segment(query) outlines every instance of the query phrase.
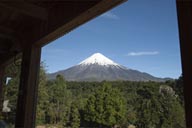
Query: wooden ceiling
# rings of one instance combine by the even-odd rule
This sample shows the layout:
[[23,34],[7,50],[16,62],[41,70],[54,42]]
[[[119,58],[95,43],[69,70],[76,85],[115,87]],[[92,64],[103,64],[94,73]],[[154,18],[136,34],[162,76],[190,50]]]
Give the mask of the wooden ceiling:
[[126,0],[24,0],[3,0],[0,4],[0,66],[4,64],[13,58],[20,53],[27,47],[31,45],[34,45],[38,47],[41,47],[71,31],[73,29],[77,27],[95,17],[101,14]]

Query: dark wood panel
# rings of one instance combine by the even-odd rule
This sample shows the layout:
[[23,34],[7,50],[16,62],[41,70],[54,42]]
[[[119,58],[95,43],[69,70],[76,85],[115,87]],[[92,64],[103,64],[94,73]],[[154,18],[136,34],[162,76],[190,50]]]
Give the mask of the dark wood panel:
[[184,93],[186,117],[186,122],[187,128],[192,128],[192,49],[191,51],[192,47],[192,1],[190,0],[177,0],[177,7],[178,19],[179,27],[180,45],[181,52],[182,68],[183,73],[184,89]]
[[4,2],[0,2],[0,7],[8,8],[9,9],[17,12],[22,13],[29,16],[43,20],[47,20],[48,16],[48,14],[45,8],[40,7],[33,4],[22,1],[21,3],[21,1],[19,2],[12,1],[8,2],[2,1]]
[[15,128],[34,128],[35,126],[36,105],[37,103],[38,84],[38,80],[40,64],[41,48],[39,47],[34,46],[30,46],[25,49],[24,49],[23,53],[21,69],[20,83],[18,97],[17,105],[16,116]]

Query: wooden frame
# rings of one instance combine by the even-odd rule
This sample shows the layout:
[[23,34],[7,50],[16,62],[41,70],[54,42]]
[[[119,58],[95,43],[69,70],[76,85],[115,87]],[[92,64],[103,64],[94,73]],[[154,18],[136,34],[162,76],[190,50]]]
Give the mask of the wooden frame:
[[180,42],[181,58],[182,66],[184,91],[185,109],[186,120],[186,124],[187,128],[192,128],[192,1],[190,0],[177,0],[177,8],[178,20],[179,30]]
[[26,15],[33,16],[31,17],[37,18],[43,20],[47,20],[48,16],[48,11],[47,13],[46,9],[43,8],[29,3],[23,1],[17,2],[4,2],[6,1],[2,2],[1,1],[0,6],[7,8],[8,8],[17,12],[22,13]]
[[[22,48],[23,58],[21,76],[19,94],[18,104],[16,117],[16,121],[15,128],[33,128],[35,124],[35,115],[37,95],[38,76],[40,63],[41,47],[46,44],[55,39],[65,34],[80,25],[102,13],[126,0],[118,0],[112,3],[111,0],[100,0],[100,3],[87,10],[83,13],[65,24],[64,24],[59,27],[52,30],[41,38],[33,40],[35,42],[31,42],[29,46],[23,46]],[[184,85],[184,97],[185,101],[186,121],[187,128],[192,128],[192,78],[191,79],[192,73],[192,49],[191,51],[192,45],[192,0],[176,0],[177,4],[177,9],[179,28],[180,44],[181,54],[182,66]],[[40,7],[33,5],[35,4],[24,3],[21,5],[8,5],[5,3],[0,3],[0,6],[3,6],[4,8],[8,8],[22,14],[39,20],[42,22],[46,21],[49,17],[45,8]],[[14,55],[10,54],[6,54],[6,57],[2,56],[0,64],[0,99],[2,96],[2,88],[4,72],[3,70],[8,61],[11,60]],[[0,34],[1,37],[10,39],[11,40],[17,40],[13,32],[7,31],[9,29],[1,29],[5,26],[1,26],[0,31],[4,31],[11,34]]]
[[37,102],[38,84],[39,72],[40,66],[41,48],[42,47],[33,46],[29,46],[24,49],[22,57],[22,64],[21,71],[20,82],[18,98],[17,104],[16,117],[15,128],[34,128],[35,126],[36,107]]

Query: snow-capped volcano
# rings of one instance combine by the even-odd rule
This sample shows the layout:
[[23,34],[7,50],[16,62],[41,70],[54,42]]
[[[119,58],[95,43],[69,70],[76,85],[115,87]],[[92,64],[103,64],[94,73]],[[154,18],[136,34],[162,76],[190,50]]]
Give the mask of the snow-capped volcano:
[[58,74],[64,75],[65,79],[69,81],[101,81],[105,80],[110,81],[122,80],[137,81],[164,81],[163,79],[159,78],[157,78],[149,74],[135,70],[126,68],[126,67],[120,65],[111,60],[100,53],[96,53],[92,55],[78,64],[72,67],[65,70],[59,71],[55,73],[47,75],[50,79],[54,79]]
[[118,66],[118,64],[114,62],[100,53],[96,53],[86,59],[79,63],[81,65],[87,65],[96,64],[104,66],[114,65]]

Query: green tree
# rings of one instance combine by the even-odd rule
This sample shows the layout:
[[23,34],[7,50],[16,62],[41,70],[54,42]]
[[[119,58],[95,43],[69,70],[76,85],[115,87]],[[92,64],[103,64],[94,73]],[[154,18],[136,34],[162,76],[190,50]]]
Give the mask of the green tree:
[[68,89],[67,91],[67,86],[64,77],[60,75],[59,74],[56,78],[56,80],[50,85],[48,90],[49,98],[49,102],[47,114],[49,118],[49,123],[53,124],[57,124],[62,126],[66,126],[69,121],[70,113],[71,104],[72,100],[72,95],[70,91]]
[[160,116],[161,122],[159,125],[162,127],[160,128],[168,128],[166,127],[172,128],[176,128],[174,127],[181,128],[185,128],[184,108],[183,107],[180,103],[176,96],[173,96],[168,94],[168,95],[161,96],[159,99],[159,102],[161,102],[162,111],[162,115]]
[[139,128],[154,128],[158,126],[157,124],[159,123],[159,116],[161,108],[161,107],[157,100],[159,100],[158,99],[155,94],[159,92],[157,90],[153,92],[154,88],[152,87],[144,87],[142,88],[137,90],[138,97],[137,100],[136,104],[133,106],[136,108],[137,112],[137,116],[138,118],[136,123]]
[[166,85],[157,86],[151,85],[150,84],[146,86],[143,86],[137,90],[138,97],[137,100],[137,104],[133,106],[136,108],[137,112],[137,118],[138,118],[136,123],[137,127],[142,128],[176,128],[174,127],[181,128],[185,128],[184,121],[184,110],[177,97],[171,87],[170,87]]
[[47,106],[49,105],[49,97],[47,85],[47,79],[46,74],[45,65],[42,61],[40,68],[40,73],[39,77],[40,76],[38,88],[38,95],[37,104],[36,119],[36,124],[45,124],[46,122],[46,112],[48,111],[47,107],[48,108]]
[[178,94],[180,102],[184,107],[184,94],[183,81],[183,76],[180,76],[176,81],[176,83],[174,89],[175,89],[177,94]]
[[[4,86],[4,100],[8,100],[9,101],[8,106],[11,110],[12,111],[6,114],[5,115],[4,119],[6,120],[8,124],[14,124],[15,120],[16,113],[17,99],[18,92],[20,79],[19,77],[20,75],[20,64],[16,65],[14,64],[16,63],[13,63],[11,64],[6,67],[6,71],[7,77],[11,78],[10,79],[7,85]],[[21,59],[17,60],[20,61],[20,60]]]
[[71,106],[70,119],[71,128],[79,128],[80,124],[80,113],[79,112],[77,103],[73,102]]
[[89,97],[85,108],[85,120],[92,122],[100,126],[100,127],[105,126],[111,127],[112,126],[122,124],[120,123],[125,119],[126,109],[125,100],[121,93],[118,89],[114,88],[108,83],[105,82],[105,83],[94,92],[94,94]]

